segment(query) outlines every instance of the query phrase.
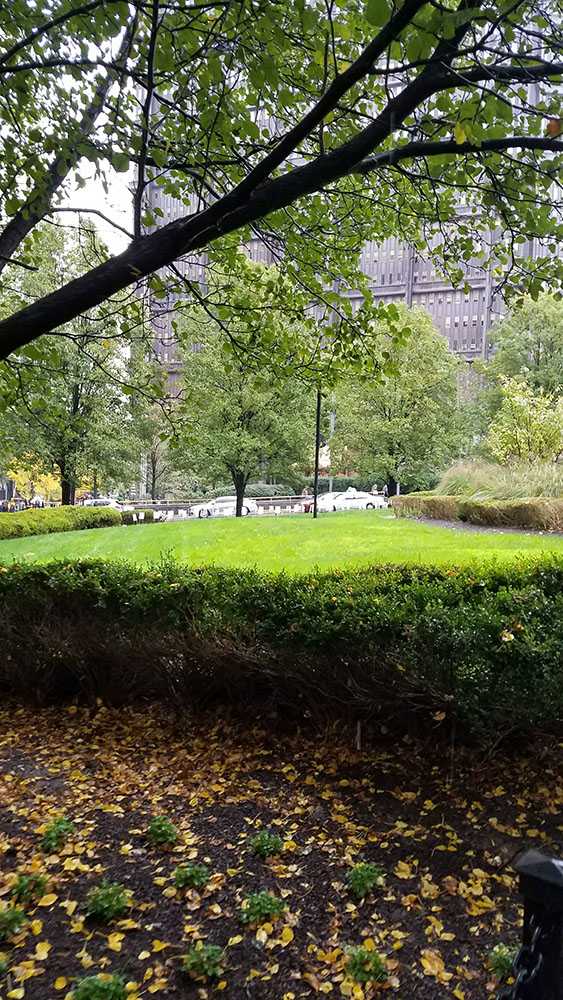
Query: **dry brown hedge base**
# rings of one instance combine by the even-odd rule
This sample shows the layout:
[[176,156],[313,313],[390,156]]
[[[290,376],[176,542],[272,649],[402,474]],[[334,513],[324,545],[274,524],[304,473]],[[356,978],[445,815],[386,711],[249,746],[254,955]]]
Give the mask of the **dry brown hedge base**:
[[524,500],[477,501],[454,496],[412,494],[391,498],[392,509],[397,517],[424,517],[442,520],[458,520],[481,526],[494,527],[509,527],[548,531],[563,531],[563,498],[535,498]]

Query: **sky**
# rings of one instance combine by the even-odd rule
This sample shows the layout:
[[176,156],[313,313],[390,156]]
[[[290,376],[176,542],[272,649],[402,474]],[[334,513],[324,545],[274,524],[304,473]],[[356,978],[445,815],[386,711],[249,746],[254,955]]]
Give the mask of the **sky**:
[[[87,178],[85,186],[78,190],[76,186],[68,192],[62,203],[65,208],[90,209],[98,210],[130,232],[132,228],[132,200],[128,185],[132,179],[129,175],[108,169],[108,194],[106,194],[100,180],[94,177],[94,166],[84,161],[80,165],[80,174]],[[92,214],[90,217],[101,237],[108,247],[112,255],[118,254],[126,249],[129,241],[126,235],[98,216]],[[90,166],[90,176],[86,173]],[[69,214],[68,221],[73,218]]]

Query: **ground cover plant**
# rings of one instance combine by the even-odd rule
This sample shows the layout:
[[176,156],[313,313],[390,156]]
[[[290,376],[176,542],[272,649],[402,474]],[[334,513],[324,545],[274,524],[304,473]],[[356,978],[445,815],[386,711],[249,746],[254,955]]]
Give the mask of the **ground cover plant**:
[[146,525],[140,530],[125,527],[19,539],[0,542],[0,564],[18,560],[43,562],[54,559],[100,558],[124,559],[141,565],[156,561],[165,554],[190,565],[240,566],[295,573],[307,573],[314,568],[391,563],[430,565],[464,565],[490,560],[508,562],[524,555],[539,555],[551,552],[563,554],[563,538],[528,535],[516,532],[506,534],[479,532],[421,524],[404,519],[398,523],[391,510],[323,514],[316,522],[304,515],[264,518],[226,519]]
[[[325,735],[285,734],[268,725],[242,729],[220,714],[174,723],[168,712],[156,708],[56,707],[31,711],[15,702],[0,707],[0,900],[20,873],[40,863],[49,879],[45,895],[26,904],[25,913],[0,946],[4,968],[0,994],[31,1000],[71,996],[73,1000],[145,1000],[150,996],[192,1000],[221,993],[232,1000],[331,997],[414,997],[419,1000],[479,1000],[494,993],[520,934],[521,914],[512,860],[521,848],[536,847],[561,856],[562,752],[555,742],[507,756],[481,755],[459,749],[443,754],[435,737],[427,742],[377,740],[358,751],[341,729]],[[88,897],[104,878],[131,893],[131,910],[108,925],[94,924],[85,914]],[[75,819],[75,833],[57,854],[42,854],[40,818],[48,811]],[[385,883],[360,900],[350,893],[348,874],[359,863],[384,868]],[[267,862],[248,851],[248,838],[262,829],[283,831],[285,851]],[[146,827],[155,814],[169,817],[179,832],[172,851],[155,850],[146,840]],[[174,876],[179,865],[209,867],[206,885],[179,889]],[[262,908],[255,922],[241,920],[241,914],[257,896],[278,902],[275,919]]]

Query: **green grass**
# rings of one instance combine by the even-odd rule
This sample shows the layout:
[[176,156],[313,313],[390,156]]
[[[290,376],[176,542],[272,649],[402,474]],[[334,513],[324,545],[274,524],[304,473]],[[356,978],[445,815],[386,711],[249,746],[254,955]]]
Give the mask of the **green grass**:
[[244,566],[276,571],[306,572],[316,566],[322,569],[338,566],[395,563],[457,565],[488,560],[508,561],[520,556],[535,556],[552,553],[563,556],[563,537],[537,534],[475,532],[424,524],[406,519],[398,519],[389,511],[360,511],[321,515],[317,521],[301,515],[270,518],[225,519],[105,528],[27,537],[0,542],[0,562],[90,558],[124,559],[137,563],[155,562],[165,555],[193,565]]

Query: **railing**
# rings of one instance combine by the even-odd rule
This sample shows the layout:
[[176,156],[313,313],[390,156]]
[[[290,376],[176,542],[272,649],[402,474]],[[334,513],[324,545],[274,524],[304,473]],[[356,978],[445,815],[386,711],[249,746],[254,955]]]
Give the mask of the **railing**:
[[519,876],[519,889],[524,899],[524,914],[522,944],[514,962],[514,982],[500,991],[496,1000],[563,1000],[562,942],[563,932],[563,861],[551,858],[535,850],[530,850],[523,855],[515,866]]

